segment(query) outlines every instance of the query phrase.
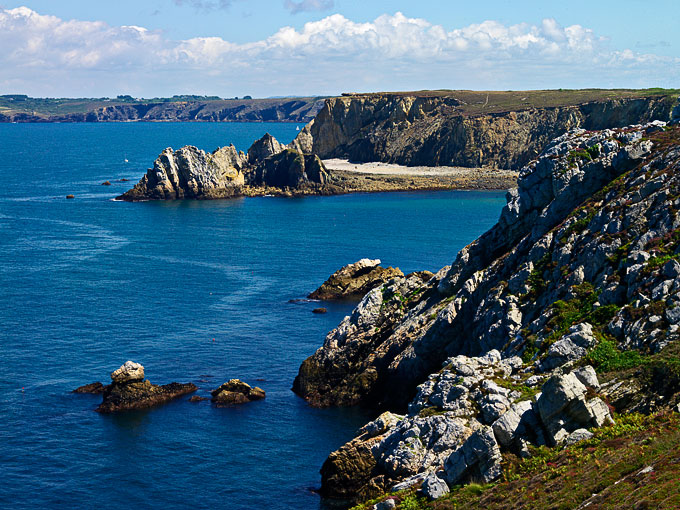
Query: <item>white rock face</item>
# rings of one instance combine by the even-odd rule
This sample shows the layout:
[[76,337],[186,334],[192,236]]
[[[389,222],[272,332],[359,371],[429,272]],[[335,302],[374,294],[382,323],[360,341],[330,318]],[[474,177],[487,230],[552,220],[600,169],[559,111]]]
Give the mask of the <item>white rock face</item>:
[[111,378],[114,383],[123,383],[136,381],[140,381],[144,379],[144,368],[141,364],[131,361],[127,361],[118,369],[111,373]]

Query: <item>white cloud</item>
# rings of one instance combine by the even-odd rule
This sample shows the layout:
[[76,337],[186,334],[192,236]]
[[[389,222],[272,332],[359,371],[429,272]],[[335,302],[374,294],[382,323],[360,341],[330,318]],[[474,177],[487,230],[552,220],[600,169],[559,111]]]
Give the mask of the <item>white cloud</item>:
[[[494,20],[450,30],[425,20],[407,17],[400,13],[380,16],[370,23],[356,23],[337,13],[306,24],[300,29],[284,27],[266,39],[240,45],[218,37],[201,37],[172,42],[159,32],[135,26],[110,26],[102,22],[69,21],[37,13],[25,7],[0,11],[0,93],[16,92],[37,95],[114,95],[121,93],[150,96],[187,92],[232,95],[332,94],[353,90],[400,90],[434,88],[520,89],[524,88],[670,86],[680,78],[679,59],[639,53],[625,48],[613,52],[605,39],[579,24],[562,28],[554,19],[545,19],[539,26],[529,24],[505,25]],[[325,2],[306,2],[307,7]]]

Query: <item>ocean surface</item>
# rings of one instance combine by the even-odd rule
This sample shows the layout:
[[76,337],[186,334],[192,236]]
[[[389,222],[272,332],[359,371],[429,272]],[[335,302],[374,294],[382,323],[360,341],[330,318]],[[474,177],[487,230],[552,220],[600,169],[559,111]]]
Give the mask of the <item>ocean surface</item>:
[[[423,269],[435,271],[454,260],[456,252],[496,222],[505,197],[501,192],[421,192],[298,198],[254,198],[233,200],[127,203],[112,201],[136,182],[165,147],[192,144],[209,151],[232,142],[242,151],[267,131],[286,143],[296,135],[295,124],[124,123],[120,124],[0,124],[0,508],[111,508],[312,509],[327,508],[314,491],[320,484],[319,468],[328,454],[349,439],[372,414],[360,409],[313,409],[289,390],[301,362],[321,345],[326,335],[353,306],[328,303],[325,316],[310,313],[319,303],[289,303],[303,297],[342,265],[364,257],[377,258],[406,272]],[[128,359],[142,363],[152,383],[194,382],[203,396],[232,377],[264,388],[267,399],[239,407],[216,409],[207,402],[192,404],[186,397],[150,410],[104,416],[93,411],[102,397],[69,393],[76,387],[95,381],[108,382],[110,373]]]

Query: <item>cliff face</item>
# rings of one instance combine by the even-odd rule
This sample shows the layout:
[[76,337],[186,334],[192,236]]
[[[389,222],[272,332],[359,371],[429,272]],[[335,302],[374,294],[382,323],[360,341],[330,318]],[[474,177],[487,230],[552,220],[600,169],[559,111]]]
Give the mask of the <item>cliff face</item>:
[[207,121],[212,122],[265,121],[308,122],[312,120],[323,104],[323,99],[315,98],[293,98],[289,99],[224,100],[118,104],[99,106],[100,102],[94,102],[90,107],[78,105],[73,107],[84,108],[83,112],[67,113],[13,112],[0,114],[0,122],[111,122],[134,121]]
[[648,412],[679,405],[680,384],[676,357],[664,358],[666,352],[677,352],[680,320],[680,128],[656,123],[594,132],[575,130],[552,141],[541,155],[522,169],[516,190],[511,191],[497,225],[461,251],[453,263],[425,282],[416,275],[395,279],[370,291],[344,321],[328,335],[322,347],[302,364],[293,389],[315,406],[367,404],[406,413],[405,417],[388,413],[363,428],[358,437],[330,456],[322,470],[322,490],[327,496],[347,498],[368,497],[402,483],[401,488],[418,484],[435,496],[467,480],[490,482],[501,474],[500,462],[503,452],[530,455],[527,445],[555,445],[584,438],[582,429],[602,426],[611,419],[603,398],[618,412]]
[[414,166],[450,166],[512,168],[519,168],[535,157],[549,141],[573,128],[584,128],[590,130],[619,127],[638,122],[646,122],[657,119],[668,120],[673,102],[664,97],[605,99],[576,105],[530,108],[518,106],[487,114],[480,107],[470,114],[468,104],[454,97],[438,96],[411,96],[400,94],[385,94],[329,98],[312,123],[302,131],[295,142],[306,152],[316,153],[322,158],[346,158],[357,162],[378,161]]

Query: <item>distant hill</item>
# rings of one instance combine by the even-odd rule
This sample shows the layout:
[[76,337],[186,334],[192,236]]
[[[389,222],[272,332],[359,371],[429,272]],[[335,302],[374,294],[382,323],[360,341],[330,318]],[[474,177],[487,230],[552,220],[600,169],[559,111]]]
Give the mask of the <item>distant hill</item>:
[[134,121],[198,121],[221,122],[248,121],[277,121],[307,123],[313,118],[323,105],[325,97],[300,97],[253,99],[247,96],[241,99],[223,99],[216,96],[207,96],[185,95],[168,98],[136,99],[128,95],[115,98],[34,98],[20,94],[0,95],[0,122],[111,122]]

